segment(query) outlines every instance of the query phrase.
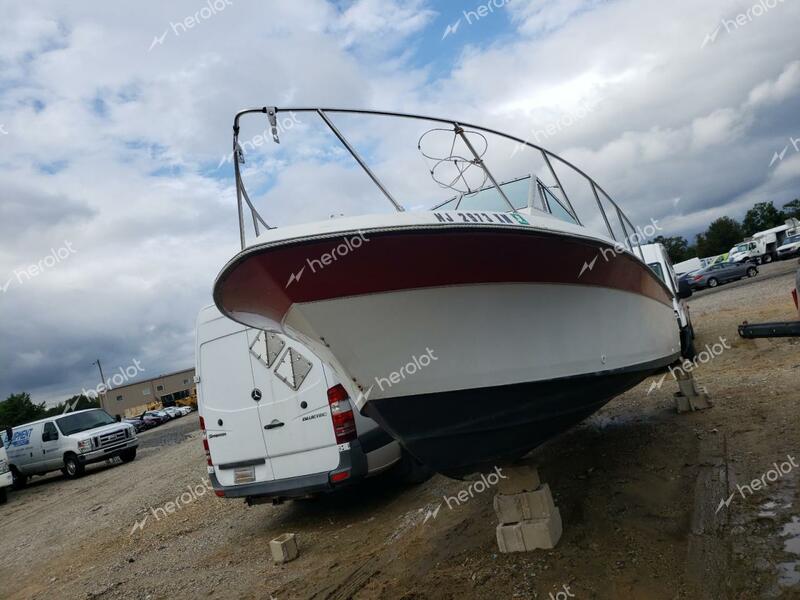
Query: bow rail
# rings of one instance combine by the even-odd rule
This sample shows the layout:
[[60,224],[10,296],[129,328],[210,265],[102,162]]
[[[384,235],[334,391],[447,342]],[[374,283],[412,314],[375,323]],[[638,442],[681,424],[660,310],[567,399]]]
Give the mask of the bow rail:
[[[506,184],[527,178],[518,178],[512,182],[500,183],[483,159],[483,155],[469,139],[470,134],[491,134],[530,148],[539,152],[556,185],[547,187],[538,177],[530,176],[541,200],[542,209],[561,218],[569,218],[579,225],[584,226],[554,167],[554,162],[563,165],[581,177],[588,185],[609,235],[616,242],[623,242],[629,251],[644,259],[636,229],[620,207],[598,183],[582,170],[567,160],[539,145],[497,130],[461,121],[410,113],[361,109],[309,107],[265,107],[246,109],[236,113],[233,125],[233,158],[236,186],[240,239],[242,250],[246,247],[244,207],[248,208],[251,214],[255,236],[260,235],[260,225],[267,229],[273,229],[260,214],[249,197],[242,179],[240,164],[244,162],[244,153],[239,143],[240,121],[243,116],[253,114],[265,114],[269,122],[274,143],[280,143],[277,116],[280,112],[297,113],[313,113],[317,115],[370,178],[396,211],[402,212],[406,209],[385,186],[354,147],[330,119],[329,114],[343,114],[390,117],[426,121],[450,126],[455,140],[459,138],[471,155],[466,157],[452,156],[441,158],[438,162],[449,161],[456,166],[458,174],[453,183],[459,178],[466,184],[465,169],[473,165],[483,172],[485,181],[492,182],[489,186],[472,190],[467,183],[467,190],[456,197],[439,204],[435,208],[439,208],[456,200],[455,207],[467,196],[494,189],[511,212],[519,210],[507,195]],[[608,215],[601,200],[601,195],[613,208],[611,217],[620,225],[623,240],[619,240],[615,234]],[[445,187],[452,187],[436,178],[432,169],[431,174],[436,182]],[[553,189],[558,190],[560,198],[553,193]],[[420,151],[429,158],[417,144]]]

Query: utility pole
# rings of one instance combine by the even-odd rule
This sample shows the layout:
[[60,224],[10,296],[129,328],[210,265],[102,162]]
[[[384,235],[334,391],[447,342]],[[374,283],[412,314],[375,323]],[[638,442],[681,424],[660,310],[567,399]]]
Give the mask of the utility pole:
[[92,365],[97,365],[100,373],[101,383],[103,387],[100,389],[104,390],[101,392],[102,396],[101,401],[101,407],[105,409],[105,402],[104,402],[106,391],[106,384],[101,364],[99,357]]

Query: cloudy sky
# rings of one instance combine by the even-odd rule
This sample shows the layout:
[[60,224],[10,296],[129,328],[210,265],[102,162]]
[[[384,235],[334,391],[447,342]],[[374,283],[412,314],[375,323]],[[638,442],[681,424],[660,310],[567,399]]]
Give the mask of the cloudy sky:
[[[756,201],[773,200],[778,206],[800,195],[800,2],[793,0],[681,0],[669,3],[658,0],[491,0],[487,3],[386,0],[276,2],[227,0],[156,2],[0,2],[0,329],[0,397],[27,390],[36,401],[55,402],[98,383],[94,359],[101,358],[107,376],[138,361],[147,377],[193,365],[194,320],[199,309],[210,302],[213,277],[239,247],[229,137],[235,111],[262,105],[362,107],[443,115],[502,129],[538,142],[584,167],[623,205],[634,223],[657,220],[667,235],[693,236],[719,215],[741,216]],[[248,154],[247,170],[262,214],[277,225],[321,213],[353,213],[382,203],[305,114],[286,115],[280,148],[270,142]],[[398,152],[402,146],[415,146],[419,131],[380,124],[358,125],[341,121],[408,207],[424,206],[428,199],[409,173],[423,164]],[[265,122],[255,119],[243,128],[243,141],[264,131]],[[291,147],[292,134],[304,140]]]

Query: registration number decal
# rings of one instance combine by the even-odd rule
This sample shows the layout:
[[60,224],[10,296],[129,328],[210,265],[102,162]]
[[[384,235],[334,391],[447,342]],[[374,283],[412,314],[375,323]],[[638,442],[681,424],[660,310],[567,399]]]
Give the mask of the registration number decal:
[[517,213],[453,212],[449,212],[441,213],[435,212],[433,213],[439,222],[446,223],[461,222],[470,223],[510,224],[515,225],[529,225],[529,222],[521,215]]

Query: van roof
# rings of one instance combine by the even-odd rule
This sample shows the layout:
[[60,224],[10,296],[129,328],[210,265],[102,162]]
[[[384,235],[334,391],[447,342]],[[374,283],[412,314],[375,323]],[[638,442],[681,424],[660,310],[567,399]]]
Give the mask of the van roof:
[[96,408],[92,408],[73,411],[68,412],[43,418],[38,420],[20,424],[13,426],[12,429],[16,429],[19,428],[33,425],[45,422],[50,422],[61,417],[69,415],[87,412],[93,410],[101,410],[97,406]]

